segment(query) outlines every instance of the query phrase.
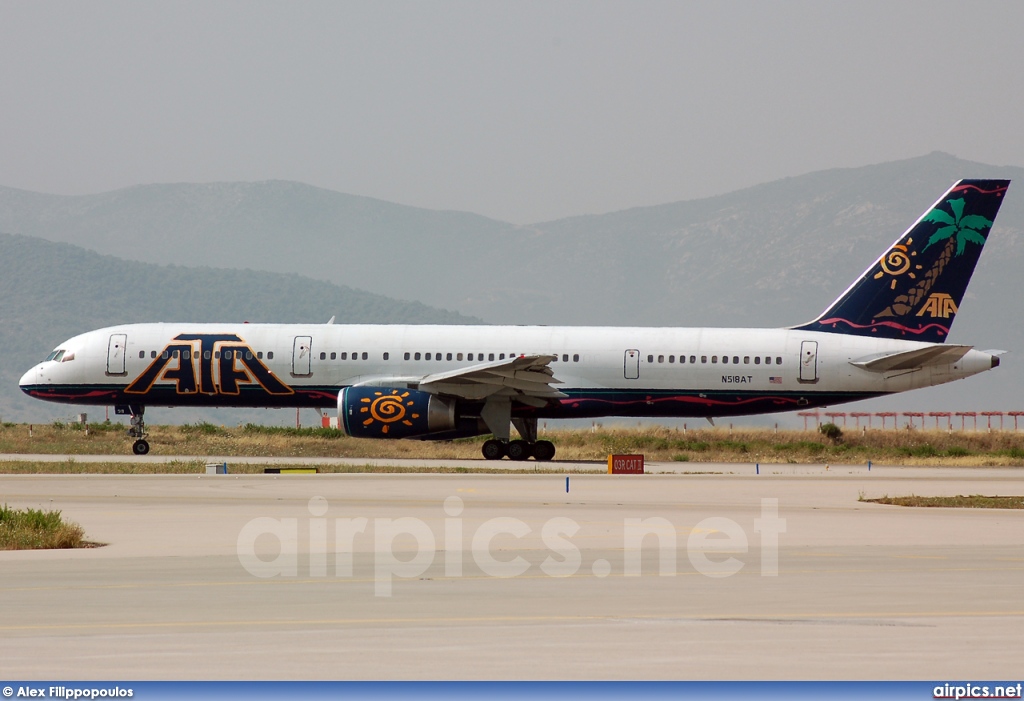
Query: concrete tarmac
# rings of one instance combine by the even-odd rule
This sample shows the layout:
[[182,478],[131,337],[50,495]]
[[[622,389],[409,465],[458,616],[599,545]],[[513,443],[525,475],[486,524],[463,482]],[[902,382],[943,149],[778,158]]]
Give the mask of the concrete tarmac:
[[0,475],[0,501],[14,507],[57,509],[105,546],[75,551],[0,552],[0,676],[9,679],[645,679],[1019,679],[1024,648],[1024,511],[901,508],[860,502],[858,496],[983,494],[1024,495],[1024,469],[885,468],[802,466],[730,466],[670,464],[667,468],[720,474],[570,475],[532,474],[470,475]]

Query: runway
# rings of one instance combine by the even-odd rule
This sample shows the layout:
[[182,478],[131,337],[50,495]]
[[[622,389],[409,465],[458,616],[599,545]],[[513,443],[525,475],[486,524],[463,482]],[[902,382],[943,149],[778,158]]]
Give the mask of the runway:
[[1024,649],[1024,511],[912,509],[859,502],[859,495],[1024,494],[1024,474],[1018,469],[894,468],[771,466],[751,475],[750,466],[670,465],[713,474],[589,475],[565,475],[152,475],[0,476],[0,501],[13,507],[57,508],[106,546],[74,551],[0,552],[0,677],[34,679],[924,679],[1017,678]]

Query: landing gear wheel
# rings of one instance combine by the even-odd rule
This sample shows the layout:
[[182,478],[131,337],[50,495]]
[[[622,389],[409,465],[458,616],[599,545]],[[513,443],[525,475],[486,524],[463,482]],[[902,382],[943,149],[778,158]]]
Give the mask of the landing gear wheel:
[[507,449],[508,456],[511,460],[518,461],[528,460],[532,452],[530,444],[524,440],[513,440],[508,444]]
[[134,455],[145,455],[149,453],[150,449],[149,443],[145,440],[140,439],[134,442],[132,447]]
[[533,449],[533,455],[536,461],[549,461],[554,457],[556,450],[554,444],[546,440],[541,440],[534,444]]
[[504,443],[495,439],[486,440],[482,447],[482,453],[486,460],[498,460],[504,457],[506,453],[506,447]]

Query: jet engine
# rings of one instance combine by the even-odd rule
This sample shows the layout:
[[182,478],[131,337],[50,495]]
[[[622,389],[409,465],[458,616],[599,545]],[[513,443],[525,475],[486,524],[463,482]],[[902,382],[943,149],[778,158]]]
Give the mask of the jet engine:
[[363,386],[346,387],[340,394],[338,402],[339,424],[344,433],[352,437],[369,438],[412,438],[451,431],[457,429],[455,403],[428,393],[412,389]]

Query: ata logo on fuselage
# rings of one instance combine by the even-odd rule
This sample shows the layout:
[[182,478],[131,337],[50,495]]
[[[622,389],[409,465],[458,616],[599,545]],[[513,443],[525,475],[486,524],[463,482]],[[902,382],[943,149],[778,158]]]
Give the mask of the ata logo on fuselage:
[[240,395],[240,385],[256,383],[271,395],[294,395],[292,388],[280,381],[241,338],[233,334],[179,334],[152,362],[149,367],[124,389],[127,394],[147,394],[156,382],[162,380],[175,382],[176,394],[205,394]]
[[941,318],[948,319],[951,315],[955,315],[958,310],[957,305],[950,295],[943,293],[932,293],[926,300],[915,316],[921,316],[928,315],[932,318]]

